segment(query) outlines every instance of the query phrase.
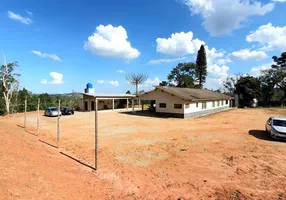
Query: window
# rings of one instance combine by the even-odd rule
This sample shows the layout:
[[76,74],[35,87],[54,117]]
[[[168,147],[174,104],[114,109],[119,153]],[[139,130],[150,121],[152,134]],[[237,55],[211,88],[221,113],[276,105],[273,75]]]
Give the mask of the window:
[[206,109],[207,107],[207,103],[206,102],[202,102],[202,109]]
[[228,100],[226,100],[225,103],[228,104]]
[[220,101],[217,101],[217,107],[221,106],[220,105]]
[[159,107],[162,108],[166,108],[166,103],[159,103]]
[[277,126],[286,127],[286,121],[284,120],[280,120],[274,119],[273,122],[273,126]]
[[199,104],[200,103],[196,103],[196,107],[198,108]]
[[174,104],[174,108],[177,109],[182,109],[182,104]]
[[212,107],[215,107],[215,101],[212,102]]
[[188,108],[191,106],[189,104],[185,104],[185,108],[189,109]]

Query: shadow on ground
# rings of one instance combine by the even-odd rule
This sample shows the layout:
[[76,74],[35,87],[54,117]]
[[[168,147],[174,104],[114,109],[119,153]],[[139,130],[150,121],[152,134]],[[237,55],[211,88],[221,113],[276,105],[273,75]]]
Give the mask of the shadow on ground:
[[251,135],[257,138],[258,139],[269,141],[276,142],[284,142],[282,141],[273,139],[269,136],[269,132],[268,134],[265,130],[249,130],[249,135]]
[[93,169],[91,170],[96,170],[96,168],[89,165],[71,156],[63,152],[61,152],[59,153],[75,161],[84,166]]
[[25,131],[26,132],[34,136],[37,136],[37,134],[29,131],[23,126],[21,125],[16,125],[19,127],[24,129]]
[[163,119],[172,118],[167,116],[162,116],[160,115],[147,110],[143,110],[145,111],[136,111],[133,113],[132,111],[128,112],[120,112],[120,114],[124,114],[128,115],[139,116],[149,117],[160,118],[165,118]]

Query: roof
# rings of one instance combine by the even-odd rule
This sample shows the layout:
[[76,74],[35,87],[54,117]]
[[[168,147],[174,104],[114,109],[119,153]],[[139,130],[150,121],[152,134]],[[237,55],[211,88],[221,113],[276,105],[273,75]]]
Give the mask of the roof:
[[231,99],[231,97],[223,94],[205,89],[199,89],[187,88],[173,87],[169,87],[157,86],[155,90],[159,90],[158,89],[166,92],[183,99],[183,100],[190,101],[210,100],[226,100]]
[[81,93],[84,95],[91,96],[99,98],[131,98],[136,96],[134,95],[122,93],[93,93],[95,94]]
[[276,120],[281,120],[286,121],[286,118],[278,117],[274,117],[271,119]]

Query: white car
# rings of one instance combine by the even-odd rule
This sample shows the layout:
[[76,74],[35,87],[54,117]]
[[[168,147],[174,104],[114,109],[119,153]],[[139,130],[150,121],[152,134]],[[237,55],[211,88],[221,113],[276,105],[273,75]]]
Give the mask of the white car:
[[274,117],[272,117],[268,119],[265,126],[266,131],[269,133],[271,138],[277,139],[286,140],[286,118]]

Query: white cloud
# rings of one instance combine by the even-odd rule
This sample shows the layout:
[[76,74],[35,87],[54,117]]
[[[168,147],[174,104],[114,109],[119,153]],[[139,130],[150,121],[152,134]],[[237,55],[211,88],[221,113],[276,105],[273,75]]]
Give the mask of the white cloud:
[[144,84],[145,85],[154,86],[158,86],[161,81],[160,81],[158,77],[156,77],[152,80],[153,79],[147,79]]
[[150,64],[156,64],[169,63],[181,61],[187,59],[187,57],[180,57],[182,58],[170,59],[161,59],[151,60],[147,63]]
[[32,19],[31,19],[28,17],[22,17],[22,16],[11,11],[8,11],[8,17],[11,19],[18,21],[20,21],[20,22],[28,25],[32,23],[33,22]]
[[270,69],[272,64],[274,63],[268,63],[263,65],[262,65],[258,67],[254,67],[251,69],[249,74],[255,77],[257,77],[261,75],[261,70],[263,70]]
[[31,16],[33,16],[33,13],[28,10],[26,10],[26,13]]
[[214,65],[208,65],[208,70],[207,68],[208,73],[207,80],[206,78],[206,83],[204,87],[208,88],[209,89],[217,89],[221,87],[222,85],[223,80],[228,76],[229,67],[225,66],[227,65],[220,66],[216,64],[212,64]]
[[120,82],[111,80],[109,81],[110,80],[106,81],[107,83],[113,86],[118,87],[119,83]]
[[41,82],[43,84],[62,84],[63,82],[63,74],[61,74],[57,72],[51,72],[48,74],[52,77],[52,81],[48,82],[46,79],[42,79]]
[[233,59],[245,61],[251,60],[255,60],[257,61],[262,60],[266,58],[267,58],[267,54],[263,51],[251,51],[248,49],[241,49],[241,50],[233,52],[232,52],[231,56]]
[[189,7],[192,14],[198,14],[202,16],[203,20],[202,24],[207,31],[212,35],[217,35],[230,34],[233,30],[238,29],[242,27],[242,23],[246,21],[250,16],[259,15],[264,15],[269,12],[274,8],[274,4],[270,3],[263,5],[259,2],[254,0],[197,0],[183,0],[185,4]]
[[176,33],[172,34],[170,38],[158,38],[156,39],[157,45],[157,52],[158,52],[169,55],[176,56],[183,56],[187,54],[192,54],[197,52],[202,44],[206,44],[204,42],[198,39],[193,39],[193,34],[191,31],[187,33],[182,32],[180,33]]
[[50,82],[48,83],[51,84],[62,84],[63,82],[62,78],[63,80],[63,74],[61,74],[57,72],[51,72],[49,75],[54,79]]
[[46,79],[42,79],[41,82],[43,84],[48,84],[47,80]]
[[286,2],[286,0],[271,0],[274,2],[278,2],[283,3],[281,2]]
[[223,59],[218,59],[216,62],[216,64],[220,65],[224,65],[228,63],[232,63],[232,60],[229,58],[221,58]]
[[120,69],[115,72],[121,73],[125,73],[125,71],[124,71]]
[[98,25],[100,26],[96,27],[96,31],[92,35],[88,37],[88,41],[86,42],[85,43],[84,48],[85,50],[89,50],[94,54],[99,56],[115,58],[121,58],[128,61],[136,58],[139,57],[140,53],[138,50],[132,47],[129,41],[127,41],[128,37],[126,31],[122,26],[114,27],[111,25],[103,26],[105,25]]
[[56,61],[61,61],[61,60],[58,56],[54,54],[42,53],[39,51],[32,50],[31,52],[34,54],[44,58],[48,58]]
[[98,83],[101,84],[105,83],[105,81],[103,80],[98,80]]
[[286,48],[286,26],[282,27],[277,26],[277,27],[274,26],[270,23],[268,23],[268,24],[260,26],[258,29],[252,32],[248,35],[246,36],[246,40],[249,42],[257,42],[261,44],[262,45],[266,45],[262,48],[265,50],[269,50],[278,49],[284,51]]

